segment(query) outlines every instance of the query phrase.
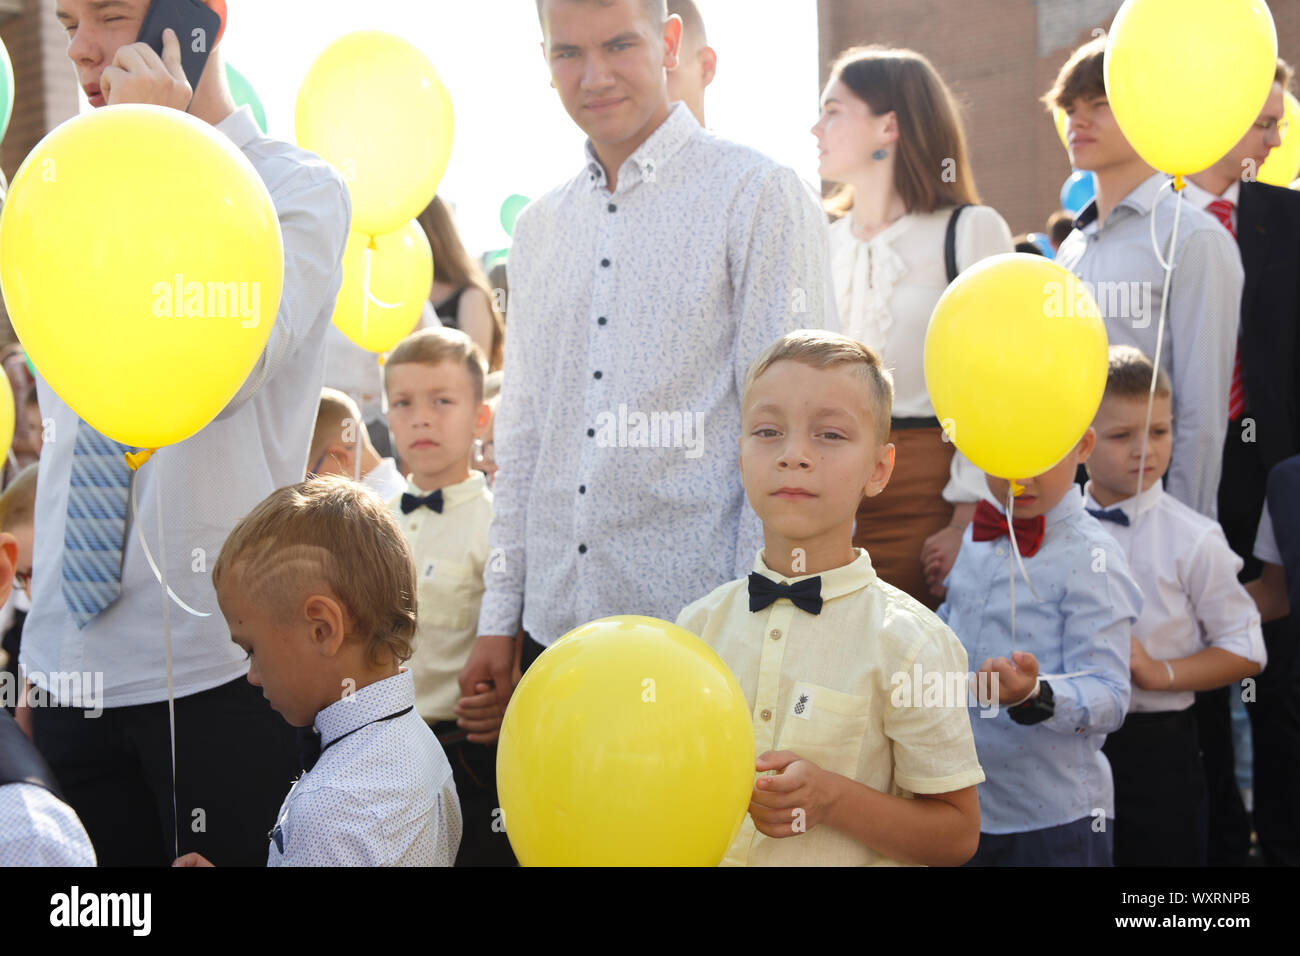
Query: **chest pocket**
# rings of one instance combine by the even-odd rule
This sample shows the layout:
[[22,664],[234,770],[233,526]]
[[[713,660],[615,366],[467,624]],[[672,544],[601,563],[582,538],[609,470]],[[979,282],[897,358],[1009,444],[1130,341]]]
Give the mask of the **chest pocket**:
[[471,605],[476,603],[483,589],[482,578],[471,563],[432,559],[424,559],[416,568],[418,577],[417,596],[417,617],[421,623],[454,630],[462,630],[469,625]]
[[851,695],[807,682],[797,682],[787,703],[777,749],[791,751],[827,770],[852,778],[856,777],[859,758],[865,738],[874,719],[871,697]]

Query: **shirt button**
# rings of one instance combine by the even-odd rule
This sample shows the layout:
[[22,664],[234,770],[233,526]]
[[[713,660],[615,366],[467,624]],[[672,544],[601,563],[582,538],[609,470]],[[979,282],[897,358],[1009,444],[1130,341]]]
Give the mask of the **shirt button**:
[[586,544],[581,544],[577,547],[580,554],[585,554],[587,550]]
[[594,372],[594,379],[599,380],[603,377],[603,373],[598,370]]
[[607,321],[607,317],[602,316],[597,319],[599,325],[606,325],[608,320]]
[[761,719],[765,721],[769,721],[771,717],[771,711],[765,708],[760,715]]
[[617,210],[617,205],[613,203],[609,203],[607,208],[610,213],[615,213]]
[[580,485],[578,490],[580,494],[585,494],[586,490],[586,486],[584,485]]
[[771,639],[776,640],[780,640],[782,636],[782,633],[780,629],[773,629],[770,633]]
[[600,263],[602,267],[609,267],[611,263],[608,258],[603,258]]
[[595,437],[595,429],[590,427],[587,431],[588,437]]

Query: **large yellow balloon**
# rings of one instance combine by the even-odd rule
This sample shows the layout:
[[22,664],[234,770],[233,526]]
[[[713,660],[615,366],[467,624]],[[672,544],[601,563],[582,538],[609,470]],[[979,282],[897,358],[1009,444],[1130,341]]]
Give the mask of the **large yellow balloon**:
[[376,352],[388,351],[412,332],[420,317],[424,302],[428,300],[433,280],[433,263],[428,239],[418,222],[413,220],[396,232],[372,238],[355,232],[349,235],[343,258],[343,278],[332,321],[345,335],[361,348]]
[[1066,129],[1066,123],[1067,117],[1066,112],[1058,107],[1053,107],[1051,111],[1054,124],[1059,140],[1068,153],[1069,147]]
[[0,219],[0,281],[15,331],[35,365],[55,392],[99,432],[128,445],[151,448],[182,441],[210,423],[242,385],[262,352],[278,311],[284,272],[280,225],[270,195],[254,168],[233,143],[212,126],[177,110],[145,105],[105,107],[64,122],[38,143],[17,172]]
[[743,821],[753,785],[755,749],[751,717],[739,684],[719,657],[702,640],[670,623],[647,617],[608,617],[577,628],[556,642],[531,666],[516,689],[503,720],[497,760],[498,792],[509,842],[522,865],[711,866],[718,865]]
[[1104,63],[1105,84],[1110,107],[1125,137],[1145,161],[1158,170],[1184,176],[1208,168],[1234,147],[1256,118],[1268,97],[1276,67],[1277,39],[1273,18],[1264,0],[1125,0],[1115,17],[1107,39]]
[[376,31],[360,31],[343,36],[325,49],[311,65],[298,92],[294,125],[299,145],[318,154],[341,170],[351,193],[353,231],[376,235],[394,232],[420,213],[433,197],[449,160],[453,131],[453,115],[450,97],[432,64],[414,45],[392,34]]
[[1281,145],[1273,149],[1266,160],[1259,168],[1257,174],[1258,181],[1287,188],[1300,174],[1300,102],[1289,90],[1285,95],[1284,120],[1288,127],[1282,138]]
[[1100,311],[1090,291],[1065,268],[1038,255],[1006,254],[984,259],[955,279],[937,303],[926,336],[924,358],[925,379],[932,403],[950,438],[975,465],[990,474],[1009,479],[1035,477],[1059,462],[1088,428],[1100,403],[1108,368],[1107,337]]

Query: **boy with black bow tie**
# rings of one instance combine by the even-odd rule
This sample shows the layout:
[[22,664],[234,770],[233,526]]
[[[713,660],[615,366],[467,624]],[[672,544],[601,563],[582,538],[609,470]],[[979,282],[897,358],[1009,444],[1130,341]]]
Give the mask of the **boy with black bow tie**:
[[1231,549],[1221,527],[1168,494],[1160,482],[1169,465],[1173,436],[1171,385],[1163,370],[1158,373],[1143,467],[1140,463],[1153,365],[1148,357],[1132,346],[1111,346],[1107,388],[1094,422],[1098,445],[1087,464],[1086,508],[1103,522],[1123,549],[1146,599],[1131,638],[1132,702],[1122,727],[1108,737],[1103,748],[1113,770],[1116,808],[1114,864],[1140,866],[1206,866],[1206,784],[1193,708],[1194,692],[1227,686],[1258,672],[1267,658],[1257,608],[1237,576],[1244,562]]
[[386,360],[384,379],[389,408],[388,421],[396,449],[408,472],[406,491],[389,500],[389,506],[411,548],[417,576],[418,598],[416,649],[409,663],[415,684],[417,711],[438,737],[451,762],[463,811],[464,831],[456,865],[515,865],[496,798],[496,731],[501,715],[492,685],[483,682],[462,707],[458,677],[474,644],[489,555],[489,530],[493,516],[493,495],[482,472],[473,469],[473,448],[490,424],[491,409],[483,400],[487,361],[473,339],[458,329],[435,327],[418,331],[400,342]]
[[[1010,522],[1002,507],[980,501],[947,580],[947,599],[936,613],[954,630],[981,673],[996,677],[997,697],[1005,712],[993,719],[972,721],[977,753],[990,778],[980,790],[981,835],[971,866],[1110,866],[1115,813],[1110,768],[1100,750],[1105,735],[1119,728],[1129,704],[1129,641],[1143,599],[1119,547],[1097,519],[1087,513],[1073,475],[1093,450],[1095,435],[1090,427],[1061,461],[1041,475],[1017,480]],[[996,501],[1008,502],[1012,482],[989,475],[985,479]]]
[[[737,677],[752,709],[759,770],[748,813],[723,862],[732,865],[956,865],[971,856],[978,836],[977,784],[985,778],[976,759],[966,706],[967,661],[955,635],[922,604],[876,577],[866,552],[851,545],[854,519],[861,496],[880,493],[893,468],[893,446],[887,444],[893,383],[872,350],[839,334],[801,330],[789,334],[762,353],[748,371],[741,402],[740,472],[747,498],[763,523],[764,543],[749,577],[723,585],[683,610],[677,623],[712,645]],[[947,694],[932,695],[904,685],[916,674],[943,682]]]
[[[233,643],[248,654],[248,683],[261,688],[271,707],[299,730],[303,775],[291,786],[270,831],[267,866],[451,866],[460,840],[461,814],[449,764],[436,738],[417,714],[411,673],[399,665],[410,657],[416,617],[414,573],[409,550],[395,520],[372,492],[345,478],[329,476],[277,489],[239,522],[224,543],[211,576]],[[212,865],[196,852],[178,858],[176,866]]]

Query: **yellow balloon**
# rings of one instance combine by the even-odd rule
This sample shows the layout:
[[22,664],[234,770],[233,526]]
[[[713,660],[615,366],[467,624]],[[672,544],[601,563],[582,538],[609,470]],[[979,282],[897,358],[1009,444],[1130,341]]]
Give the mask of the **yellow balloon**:
[[325,49],[311,65],[298,92],[294,125],[299,145],[318,154],[341,170],[351,193],[353,231],[375,235],[394,232],[420,213],[433,197],[449,160],[453,134],[453,113],[450,97],[432,64],[414,45],[394,35],[378,31],[360,31],[343,36]]
[[1264,0],[1125,0],[1115,17],[1107,39],[1104,63],[1105,86],[1110,107],[1127,140],[1150,166],[1180,177],[1208,168],[1233,148],[1257,117],[1268,96],[1276,69],[1277,39],[1273,18]]
[[420,317],[424,302],[428,300],[433,280],[433,263],[427,236],[417,221],[413,220],[396,232],[372,238],[355,232],[349,235],[343,258],[343,277],[332,320],[345,335],[361,348],[376,352],[386,352],[412,332]]
[[152,448],[183,441],[212,421],[243,384],[260,356],[278,311],[284,271],[281,235],[275,207],[259,175],[231,140],[210,125],[174,109],[144,105],[105,107],[64,122],[37,144],[17,172],[0,217],[0,280],[13,325],[31,360],[57,394],[97,431],[130,446]]
[[1273,149],[1266,160],[1258,169],[1257,180],[1269,184],[1284,187],[1290,186],[1300,173],[1300,102],[1289,90],[1285,95],[1284,120],[1287,124],[1287,129],[1282,138],[1281,145]]
[[1058,107],[1053,107],[1051,112],[1053,120],[1057,133],[1062,145],[1068,152],[1069,148],[1066,130],[1066,112]]
[[548,648],[528,670],[512,696],[502,724],[497,762],[498,793],[510,842],[521,865],[713,866],[719,863],[743,821],[755,777],[755,746],[750,712],[737,681],[716,653],[697,637],[667,622],[647,617],[623,616],[600,619],[575,629]]
[[931,401],[952,442],[978,467],[989,474],[1009,479],[1036,477],[1060,461],[1088,428],[1101,401],[1108,370],[1107,334],[1099,309],[1089,290],[1065,268],[1038,255],[1003,254],[980,261],[951,284],[937,303],[927,333],[924,352],[925,377]]

